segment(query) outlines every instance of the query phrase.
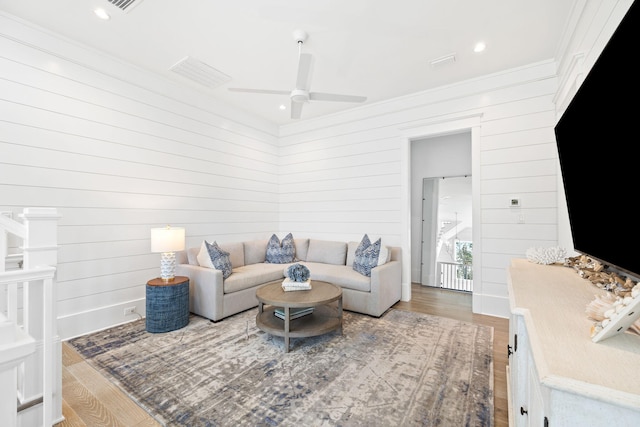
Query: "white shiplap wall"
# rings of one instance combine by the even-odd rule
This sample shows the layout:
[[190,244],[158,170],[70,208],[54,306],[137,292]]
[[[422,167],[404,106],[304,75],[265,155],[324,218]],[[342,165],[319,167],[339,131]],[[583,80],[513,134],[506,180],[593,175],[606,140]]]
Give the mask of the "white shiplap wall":
[[368,232],[370,238],[378,238],[399,244],[397,207],[400,201],[401,184],[399,176],[400,153],[391,136],[379,131],[359,132],[355,134],[334,133],[334,129],[328,128],[324,131],[283,138],[280,157],[281,167],[280,179],[281,199],[280,230],[295,234],[305,234],[310,237],[340,240],[360,240],[363,234]]
[[[475,248],[474,259],[479,262],[474,275],[474,311],[506,317],[509,313],[505,269],[513,257],[524,257],[526,249],[533,246],[545,247],[557,245],[572,249],[553,129],[559,117],[631,4],[632,0],[597,1],[577,0],[555,61],[543,62],[442,88],[364,107],[316,120],[281,127],[281,160],[284,172],[281,176],[281,230],[309,230],[317,237],[358,240],[364,232],[403,247],[405,265],[403,269],[404,299],[410,275],[410,216],[407,211],[410,144],[407,140],[408,129],[443,129],[477,116],[480,122],[473,131],[474,219]],[[295,204],[300,190],[294,186],[300,181],[305,182],[304,204]],[[519,197],[523,205],[519,208],[508,207],[508,200],[513,196]],[[333,189],[340,195],[340,200],[331,198]]]
[[[319,119],[286,126],[278,131],[275,127],[215,103],[202,96],[0,13],[0,210],[18,213],[27,206],[53,206],[61,212],[60,234],[59,307],[61,333],[65,338],[125,321],[122,308],[133,304],[144,311],[144,282],[157,275],[158,256],[149,253],[149,228],[166,224],[187,227],[188,246],[195,246],[204,238],[231,241],[268,235],[275,230],[293,235],[356,241],[365,233],[405,249],[404,263],[409,261],[408,169],[410,150],[406,129],[436,129],[435,124],[457,123],[463,117],[478,117],[473,150],[475,229],[479,227],[480,252],[474,306],[477,312],[506,316],[508,312],[505,268],[512,257],[522,257],[527,247],[556,245],[559,225],[566,233],[553,133],[557,112],[562,110],[631,2],[625,1],[578,2],[565,41],[558,54],[559,79],[553,62],[541,63]],[[524,205],[516,212],[505,201],[517,194]],[[407,263],[403,281],[408,282],[410,267]]]
[[60,336],[66,338],[137,318],[123,315],[124,307],[136,306],[139,313],[145,312],[145,282],[159,274],[159,254],[150,253],[150,228],[168,225],[186,227],[187,246],[197,246],[205,238],[221,242],[266,237],[278,227],[278,152],[276,127],[215,103],[190,89],[181,89],[165,80],[5,15],[0,15],[0,211],[12,211],[15,217],[26,207],[55,207],[61,215],[58,233],[60,246],[57,285]]
[[[467,116],[479,117],[478,148],[473,159],[476,185],[474,191],[480,204],[474,228],[480,227],[481,241],[473,244],[482,247],[476,277],[482,277],[474,285],[474,310],[491,315],[508,316],[508,306],[505,269],[513,257],[523,257],[527,247],[555,245],[557,237],[556,216],[556,155],[553,131],[555,117],[552,99],[556,89],[555,69],[552,62],[544,62],[477,79],[319,119],[281,127],[281,203],[280,230],[297,232],[307,230],[319,238],[359,240],[365,232],[374,238],[380,237],[390,245],[402,245],[404,252],[404,300],[410,276],[409,222],[405,205],[408,201],[408,162],[404,151],[409,145],[406,130],[437,123],[456,122]],[[524,202],[516,213],[507,203],[511,195],[518,195]],[[518,223],[519,216],[524,215],[525,223]]]

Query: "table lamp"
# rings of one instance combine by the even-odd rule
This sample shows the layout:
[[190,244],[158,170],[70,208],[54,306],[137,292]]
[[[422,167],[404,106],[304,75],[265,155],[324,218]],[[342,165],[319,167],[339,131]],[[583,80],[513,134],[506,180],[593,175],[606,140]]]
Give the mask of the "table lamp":
[[175,267],[176,265],[175,252],[184,250],[185,246],[185,228],[173,228],[168,225],[164,228],[151,228],[151,251],[155,253],[161,253],[161,279],[165,282],[170,282],[174,280],[175,276]]

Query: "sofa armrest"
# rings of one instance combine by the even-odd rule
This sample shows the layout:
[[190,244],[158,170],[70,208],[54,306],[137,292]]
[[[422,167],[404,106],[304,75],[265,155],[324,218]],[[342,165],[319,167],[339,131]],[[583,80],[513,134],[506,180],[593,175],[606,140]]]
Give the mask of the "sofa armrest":
[[191,312],[215,321],[222,319],[224,290],[223,275],[221,270],[186,264],[178,264],[176,267],[176,275],[185,276],[189,277],[189,290],[190,310]]
[[401,299],[402,289],[402,265],[401,261],[390,261],[382,265],[376,267],[371,270],[371,293],[378,296],[373,298],[373,301],[377,301],[378,307],[372,307],[379,317],[388,307],[389,307]]

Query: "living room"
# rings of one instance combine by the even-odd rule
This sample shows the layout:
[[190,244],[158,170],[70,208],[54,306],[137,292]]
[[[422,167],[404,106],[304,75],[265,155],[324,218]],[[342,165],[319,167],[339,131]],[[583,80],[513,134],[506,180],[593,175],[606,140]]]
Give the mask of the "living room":
[[[413,139],[471,130],[474,204],[474,312],[503,318],[509,315],[506,266],[532,246],[560,246],[571,248],[567,212],[563,202],[553,127],[632,1],[575,2],[555,55],[541,61],[313,119],[278,125],[216,101],[192,87],[171,81],[10,14],[9,1],[0,2],[2,96],[0,210],[17,217],[25,207],[54,207],[59,211],[57,290],[58,333],[64,340],[138,318],[145,306],[145,283],[158,274],[159,256],[149,251],[149,229],[167,224],[186,227],[188,247],[198,246],[203,240],[238,241],[291,233],[296,237],[358,241],[365,232],[403,250],[403,302],[411,299],[409,167]],[[517,213],[507,202],[514,195],[523,201]],[[133,305],[140,313],[122,314]]]
[[[560,197],[553,129],[558,113],[568,101],[575,79],[587,70],[630,2],[597,7],[589,1],[575,18],[607,17],[597,29],[572,20],[556,58],[446,87],[438,88],[316,119],[298,121],[280,127],[219,104],[204,95],[3,13],[4,52],[11,56],[4,65],[3,156],[2,210],[18,215],[25,206],[55,206],[60,212],[58,286],[59,331],[63,339],[136,318],[122,315],[124,307],[144,307],[144,283],[157,274],[157,255],[149,252],[149,228],[160,225],[186,226],[188,246],[196,246],[205,238],[232,241],[290,232],[295,236],[357,240],[365,233],[382,237],[387,244],[402,246],[405,263],[411,259],[408,234],[408,173],[411,139],[473,128],[472,147],[476,238],[474,312],[505,317],[509,315],[504,268],[530,246],[571,246]],[[520,195],[526,224],[519,224],[507,202],[512,195]],[[403,300],[410,299],[410,264],[403,267]]]

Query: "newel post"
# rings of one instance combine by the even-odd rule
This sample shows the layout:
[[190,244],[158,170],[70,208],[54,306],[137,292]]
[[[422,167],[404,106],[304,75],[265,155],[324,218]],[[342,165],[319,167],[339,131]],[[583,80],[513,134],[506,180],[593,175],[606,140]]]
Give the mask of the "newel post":
[[[56,274],[51,281],[31,282],[24,290],[24,328],[37,342],[36,351],[29,363],[25,363],[22,390],[25,400],[36,399],[40,392],[44,394],[42,414],[45,425],[48,421],[62,419],[62,365],[61,344],[57,329],[57,319]],[[57,230],[60,217],[55,208],[25,208],[21,216],[26,230],[23,248],[24,269],[29,270],[37,267],[52,266],[57,268],[58,249]]]
[[23,223],[26,229],[26,234],[23,247],[24,257],[24,269],[26,270],[42,266],[57,266],[57,260],[58,247],[57,238],[57,228],[60,217],[55,208],[25,208],[20,216],[23,218]]

